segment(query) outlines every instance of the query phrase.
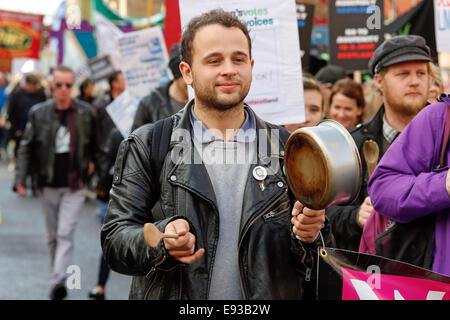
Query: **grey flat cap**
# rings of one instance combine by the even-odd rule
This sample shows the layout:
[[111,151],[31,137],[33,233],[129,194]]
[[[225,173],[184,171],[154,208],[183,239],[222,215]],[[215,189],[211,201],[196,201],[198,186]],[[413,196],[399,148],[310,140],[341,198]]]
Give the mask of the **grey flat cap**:
[[431,57],[430,48],[427,46],[424,38],[416,35],[410,35],[406,36],[395,36],[383,42],[375,51],[373,56],[369,61],[369,69],[372,74],[378,73],[381,69],[398,63],[412,61],[432,61]]

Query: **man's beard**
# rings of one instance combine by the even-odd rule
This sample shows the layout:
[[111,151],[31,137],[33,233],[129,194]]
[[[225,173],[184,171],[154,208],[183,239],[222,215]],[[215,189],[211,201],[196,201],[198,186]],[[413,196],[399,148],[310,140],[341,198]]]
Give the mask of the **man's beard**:
[[239,91],[237,96],[231,99],[220,99],[214,90],[210,90],[198,85],[194,78],[193,86],[195,93],[195,98],[203,104],[207,108],[216,110],[220,111],[224,111],[229,110],[239,105],[243,102],[249,91],[250,87],[242,86],[242,82],[240,82],[241,86],[241,90]]
[[389,94],[385,95],[386,102],[391,108],[395,112],[404,116],[408,116],[408,117],[417,115],[426,105],[427,101],[427,95],[422,96],[418,96],[413,99],[402,99],[399,97],[392,97],[397,93],[392,93],[394,94]]

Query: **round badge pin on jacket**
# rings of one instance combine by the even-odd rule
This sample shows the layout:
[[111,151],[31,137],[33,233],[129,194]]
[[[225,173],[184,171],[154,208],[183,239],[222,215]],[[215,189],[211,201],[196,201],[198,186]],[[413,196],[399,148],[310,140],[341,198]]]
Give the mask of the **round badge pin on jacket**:
[[267,176],[267,172],[266,168],[265,168],[261,166],[258,166],[253,169],[253,175],[256,180],[260,181],[264,180]]

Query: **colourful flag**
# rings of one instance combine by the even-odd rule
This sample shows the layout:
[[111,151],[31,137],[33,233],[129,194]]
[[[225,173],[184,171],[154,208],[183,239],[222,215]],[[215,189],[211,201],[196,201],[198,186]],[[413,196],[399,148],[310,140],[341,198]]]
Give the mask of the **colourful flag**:
[[0,10],[0,71],[7,72],[11,72],[11,60],[14,58],[30,58],[39,59],[39,55],[43,25],[43,15],[38,15]]

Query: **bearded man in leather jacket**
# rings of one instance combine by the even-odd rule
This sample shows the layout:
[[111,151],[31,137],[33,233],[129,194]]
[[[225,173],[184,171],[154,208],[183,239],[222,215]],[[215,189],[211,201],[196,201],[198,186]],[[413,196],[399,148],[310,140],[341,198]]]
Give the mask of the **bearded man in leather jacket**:
[[[149,160],[154,126],[150,124],[140,127],[122,142],[116,159],[113,186],[110,193],[110,202],[101,235],[102,248],[107,261],[113,270],[133,276],[129,299],[235,299],[301,299],[306,297],[314,281],[310,274],[315,262],[313,252],[324,238],[326,244],[331,238],[325,220],[325,210],[310,210],[294,200],[288,188],[282,168],[284,144],[290,134],[284,129],[261,120],[248,105],[243,102],[249,90],[252,78],[251,41],[246,26],[232,15],[221,10],[213,10],[191,20],[182,36],[180,69],[186,83],[195,89],[195,97],[184,109],[171,117],[173,128],[169,152],[163,162],[161,172],[155,172]],[[151,223],[162,232],[178,235],[178,238],[164,238],[155,244],[152,239]],[[158,201],[161,207],[161,211],[151,210]]]

